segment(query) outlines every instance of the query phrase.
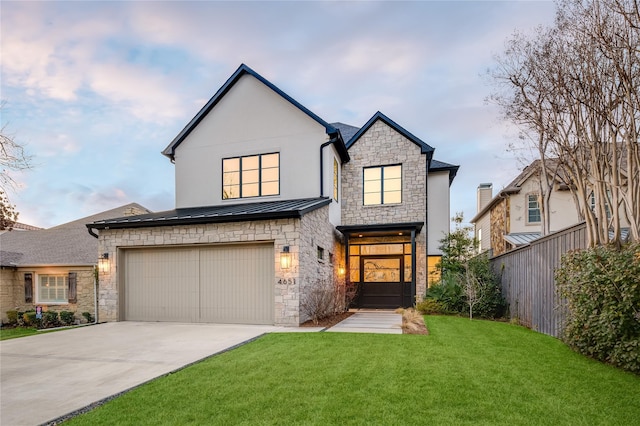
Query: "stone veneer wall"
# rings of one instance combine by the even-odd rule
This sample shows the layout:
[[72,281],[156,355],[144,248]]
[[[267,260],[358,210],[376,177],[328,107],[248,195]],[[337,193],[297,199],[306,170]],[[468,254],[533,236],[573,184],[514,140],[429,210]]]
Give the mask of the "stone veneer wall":
[[[417,264],[416,287],[416,294],[420,301],[426,291],[427,283],[427,258],[426,183],[426,154],[421,154],[421,148],[378,119],[349,150],[351,161],[343,166],[342,179],[342,225],[365,225],[410,222],[425,222],[421,232],[416,237]],[[402,163],[402,203],[393,205],[363,206],[363,167],[394,165]]]
[[[301,220],[300,247],[300,301],[304,300],[315,287],[326,283],[339,286],[344,286],[344,277],[338,273],[344,254],[343,248],[339,233],[329,221],[329,206],[306,214]],[[325,250],[323,259],[318,259],[318,246]],[[305,313],[301,312],[300,324],[310,318]]]
[[[301,220],[318,229],[324,229],[323,221],[328,222],[328,205],[306,215],[301,219],[284,219],[184,226],[117,229],[100,231],[99,246],[99,253],[108,252],[111,263],[109,273],[100,273],[99,300],[99,321],[120,321],[118,282],[118,266],[116,262],[118,249],[130,247],[177,246],[183,245],[235,243],[240,242],[274,242],[274,258],[275,272],[274,281],[275,325],[296,325],[300,324],[299,306],[300,284],[302,271],[308,271],[310,244],[307,236],[302,244]],[[293,257],[292,267],[284,272],[280,267],[280,254],[284,246],[289,246]],[[292,278],[296,283],[286,284],[277,283],[282,278]],[[311,279],[310,272],[306,272],[306,279]]]
[[16,302],[14,296],[14,289],[16,285],[15,281],[16,275],[14,268],[10,269],[0,268],[0,317],[3,322],[7,321],[6,311],[16,309]]
[[507,248],[505,238],[504,240],[504,235],[509,233],[509,199],[505,198],[498,202],[490,211],[490,221],[492,256],[497,256],[505,252]]
[[[94,270],[92,266],[84,267],[48,267],[9,269],[1,269],[0,276],[2,284],[0,291],[1,298],[2,320],[7,321],[6,311],[16,309],[20,311],[32,310],[38,305],[43,307],[43,311],[70,311],[75,313],[77,322],[86,322],[81,312],[89,312],[95,317],[94,286]],[[76,289],[77,303],[53,304],[37,303],[37,279],[34,275],[33,290],[34,303],[26,303],[24,295],[24,274],[29,272],[37,274],[67,274],[74,271],[77,275],[77,285]]]

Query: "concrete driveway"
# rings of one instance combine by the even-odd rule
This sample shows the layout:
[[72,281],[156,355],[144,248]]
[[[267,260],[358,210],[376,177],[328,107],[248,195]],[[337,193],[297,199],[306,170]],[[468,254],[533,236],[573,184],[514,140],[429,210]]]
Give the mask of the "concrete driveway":
[[0,424],[9,426],[36,425],[48,422],[66,414],[239,344],[268,332],[300,330],[269,326],[162,323],[115,322],[60,331],[52,333],[9,340],[0,342]]

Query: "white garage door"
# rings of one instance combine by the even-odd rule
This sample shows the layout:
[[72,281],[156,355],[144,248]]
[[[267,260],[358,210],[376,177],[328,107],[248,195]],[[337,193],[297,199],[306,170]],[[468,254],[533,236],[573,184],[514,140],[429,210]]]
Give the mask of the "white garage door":
[[125,250],[123,303],[125,320],[144,321],[203,322],[222,323],[272,324],[274,320],[274,253],[272,244],[256,244],[207,247],[137,249]]

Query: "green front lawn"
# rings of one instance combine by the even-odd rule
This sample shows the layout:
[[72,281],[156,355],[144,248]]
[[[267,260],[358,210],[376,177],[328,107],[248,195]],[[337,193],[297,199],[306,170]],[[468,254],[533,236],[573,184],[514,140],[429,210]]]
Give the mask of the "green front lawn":
[[598,425],[635,425],[640,417],[640,378],[575,354],[557,340],[514,325],[452,317],[426,317],[431,336],[324,333],[287,333],[266,335],[256,341],[140,387],[91,412],[69,421],[70,425],[154,424],[176,425],[233,424],[342,424],[513,425]]
[[4,340],[33,335],[38,333],[37,329],[21,327],[15,328],[0,328],[0,340]]

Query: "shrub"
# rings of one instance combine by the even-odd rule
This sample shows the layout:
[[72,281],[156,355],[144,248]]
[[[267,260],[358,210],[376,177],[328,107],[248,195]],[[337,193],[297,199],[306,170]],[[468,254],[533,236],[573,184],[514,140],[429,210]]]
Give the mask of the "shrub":
[[433,285],[427,289],[425,296],[425,300],[428,299],[434,300],[440,304],[443,309],[442,313],[462,313],[465,309],[465,296],[461,286],[455,278],[455,274],[447,274],[443,275],[441,282]]
[[30,327],[41,328],[42,328],[42,319],[36,317],[36,313],[34,310],[30,310],[23,313],[22,317],[24,326]]
[[566,299],[567,319],[562,339],[572,348],[580,353],[636,373],[640,372],[640,242],[624,246],[619,250],[613,247],[602,246],[586,250],[570,252],[564,255],[555,276],[559,294]]
[[89,323],[93,323],[94,321],[94,319],[91,313],[89,312],[83,312],[82,315],[86,320]]
[[499,318],[505,315],[507,304],[501,292],[501,288],[499,279],[493,272],[487,255],[483,254],[469,259],[467,267],[476,279],[478,287],[478,297],[476,302],[473,307],[473,315],[485,318]]
[[75,321],[75,314],[74,312],[66,311],[61,311],[59,314],[61,322],[65,325],[72,325]]
[[348,291],[345,291],[344,287],[336,284],[333,280],[318,280],[313,284],[311,289],[305,289],[301,298],[300,304],[301,312],[316,324],[320,320],[337,313],[345,311],[350,303]]
[[45,328],[51,328],[59,326],[59,316],[58,312],[54,311],[46,311],[48,312],[43,312],[42,317],[42,326]]
[[18,311],[16,310],[10,310],[6,312],[9,324],[17,324],[18,322]]
[[434,314],[443,314],[448,313],[442,303],[434,299],[424,299],[424,300],[416,304],[416,310],[425,315]]

